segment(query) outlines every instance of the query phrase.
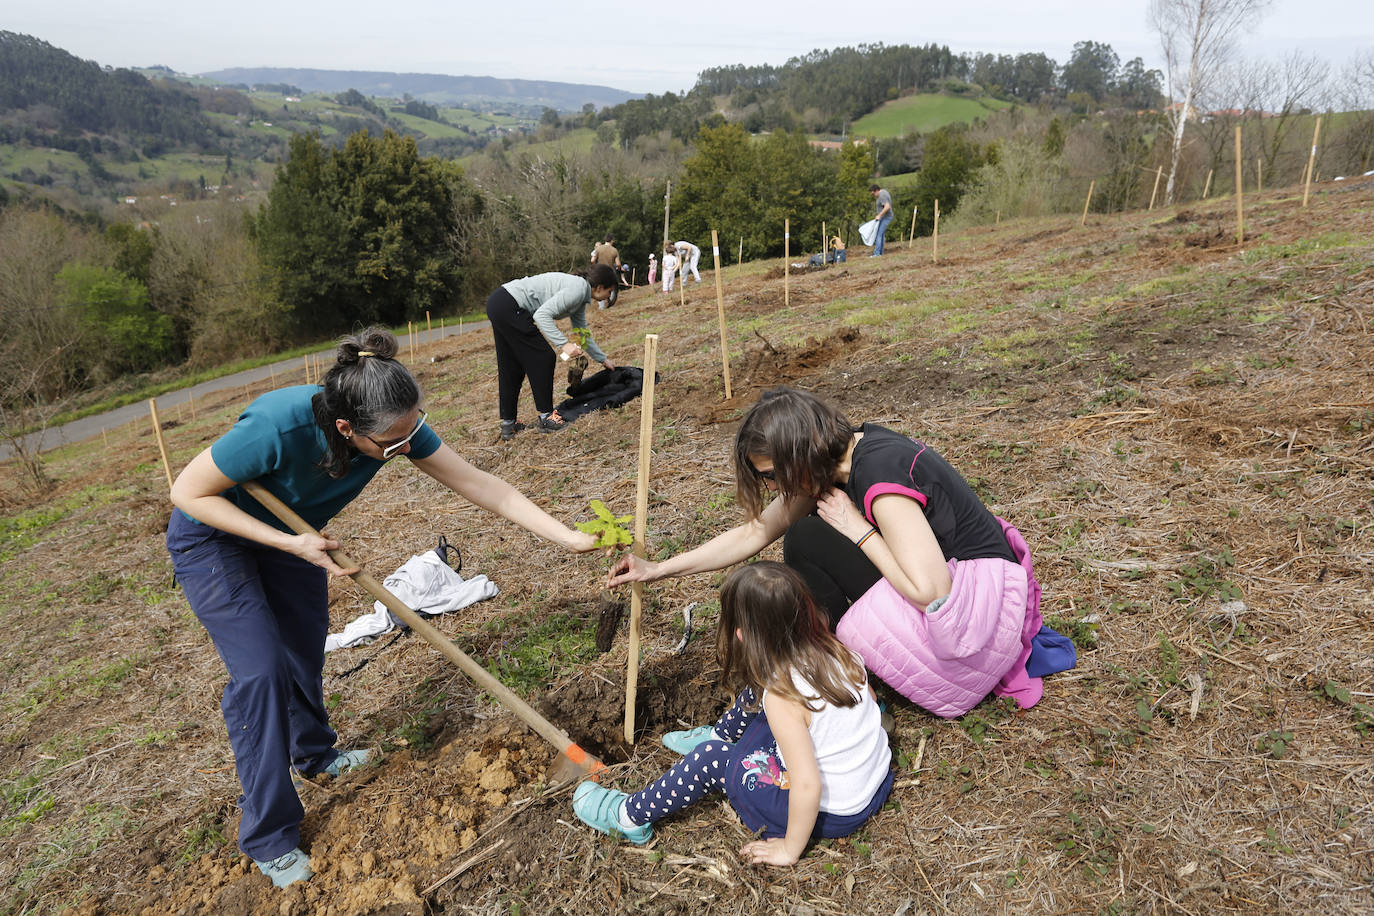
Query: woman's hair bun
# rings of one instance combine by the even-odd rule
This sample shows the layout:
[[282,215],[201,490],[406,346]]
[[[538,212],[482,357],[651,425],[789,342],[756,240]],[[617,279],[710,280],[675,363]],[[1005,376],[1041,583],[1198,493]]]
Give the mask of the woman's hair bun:
[[337,362],[341,365],[353,365],[363,358],[394,358],[399,348],[397,340],[388,330],[378,327],[370,327],[358,333],[341,338],[337,352]]

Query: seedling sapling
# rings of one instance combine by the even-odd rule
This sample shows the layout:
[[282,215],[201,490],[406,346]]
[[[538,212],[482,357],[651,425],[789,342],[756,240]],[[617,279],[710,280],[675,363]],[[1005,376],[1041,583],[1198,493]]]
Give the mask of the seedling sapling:
[[633,534],[624,526],[633,520],[633,515],[615,517],[601,500],[591,499],[589,505],[598,518],[587,522],[577,522],[576,526],[581,532],[596,535],[598,548],[610,548],[622,545],[629,545],[633,543]]

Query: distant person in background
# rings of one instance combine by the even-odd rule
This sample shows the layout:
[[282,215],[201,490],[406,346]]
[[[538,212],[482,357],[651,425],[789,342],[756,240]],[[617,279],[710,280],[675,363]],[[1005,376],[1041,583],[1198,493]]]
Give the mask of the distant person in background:
[[870,191],[876,200],[877,212],[876,217],[878,224],[872,253],[869,257],[876,257],[884,254],[885,233],[894,216],[890,193],[876,184],[871,184]]
[[657,270],[658,266],[655,254],[650,253],[649,257],[647,278],[648,277],[648,286],[653,287],[657,284]]
[[[578,273],[551,272],[511,281],[491,292],[485,307],[491,324],[496,351],[502,440],[508,440],[525,427],[516,421],[519,393],[527,376],[539,415],[538,426],[541,432],[555,432],[567,426],[553,405],[553,381],[558,353],[568,359],[582,355],[584,348],[566,338],[554,321],[567,316],[574,328],[587,328],[586,307],[594,300],[608,299],[616,288],[615,270],[605,264],[595,264]],[[588,333],[585,353],[608,369],[617,368]]]
[[697,268],[701,255],[701,251],[699,247],[687,241],[679,241],[670,246],[674,251],[681,267],[684,283],[689,272],[695,278],[697,282],[701,284],[701,278]]
[[[591,263],[605,265],[615,270],[618,281],[623,267],[618,251],[614,244],[615,240],[612,234],[607,234],[602,241],[595,246],[592,254]],[[616,304],[620,283],[618,282],[612,288],[610,295],[607,300],[598,300],[598,308],[603,309],[612,307]]]
[[674,286],[674,280],[678,265],[678,260],[671,246],[665,247],[665,254],[662,260],[662,268],[663,272],[662,281],[662,290],[666,293],[672,291]]

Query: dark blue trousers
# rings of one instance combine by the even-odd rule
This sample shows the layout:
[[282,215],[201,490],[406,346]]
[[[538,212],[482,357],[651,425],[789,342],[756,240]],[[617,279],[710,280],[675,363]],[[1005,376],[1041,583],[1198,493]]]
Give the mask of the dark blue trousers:
[[207,630],[230,676],[221,703],[242,791],[239,847],[254,860],[270,860],[298,846],[304,810],[291,779],[291,766],[307,776],[320,772],[338,756],[323,699],[322,678],[324,643],[328,629],[327,573],[321,568],[286,553],[193,522],[174,509],[167,533],[167,544],[178,579],[197,618]]

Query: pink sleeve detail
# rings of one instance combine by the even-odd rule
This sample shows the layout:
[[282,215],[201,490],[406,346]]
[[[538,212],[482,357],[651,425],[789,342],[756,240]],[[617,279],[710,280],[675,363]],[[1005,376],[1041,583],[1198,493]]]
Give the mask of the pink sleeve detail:
[[879,483],[870,487],[864,496],[864,513],[869,522],[877,528],[877,524],[872,513],[872,504],[875,498],[881,495],[892,493],[905,496],[916,501],[924,508],[927,504],[927,497],[918,490],[893,483]]

